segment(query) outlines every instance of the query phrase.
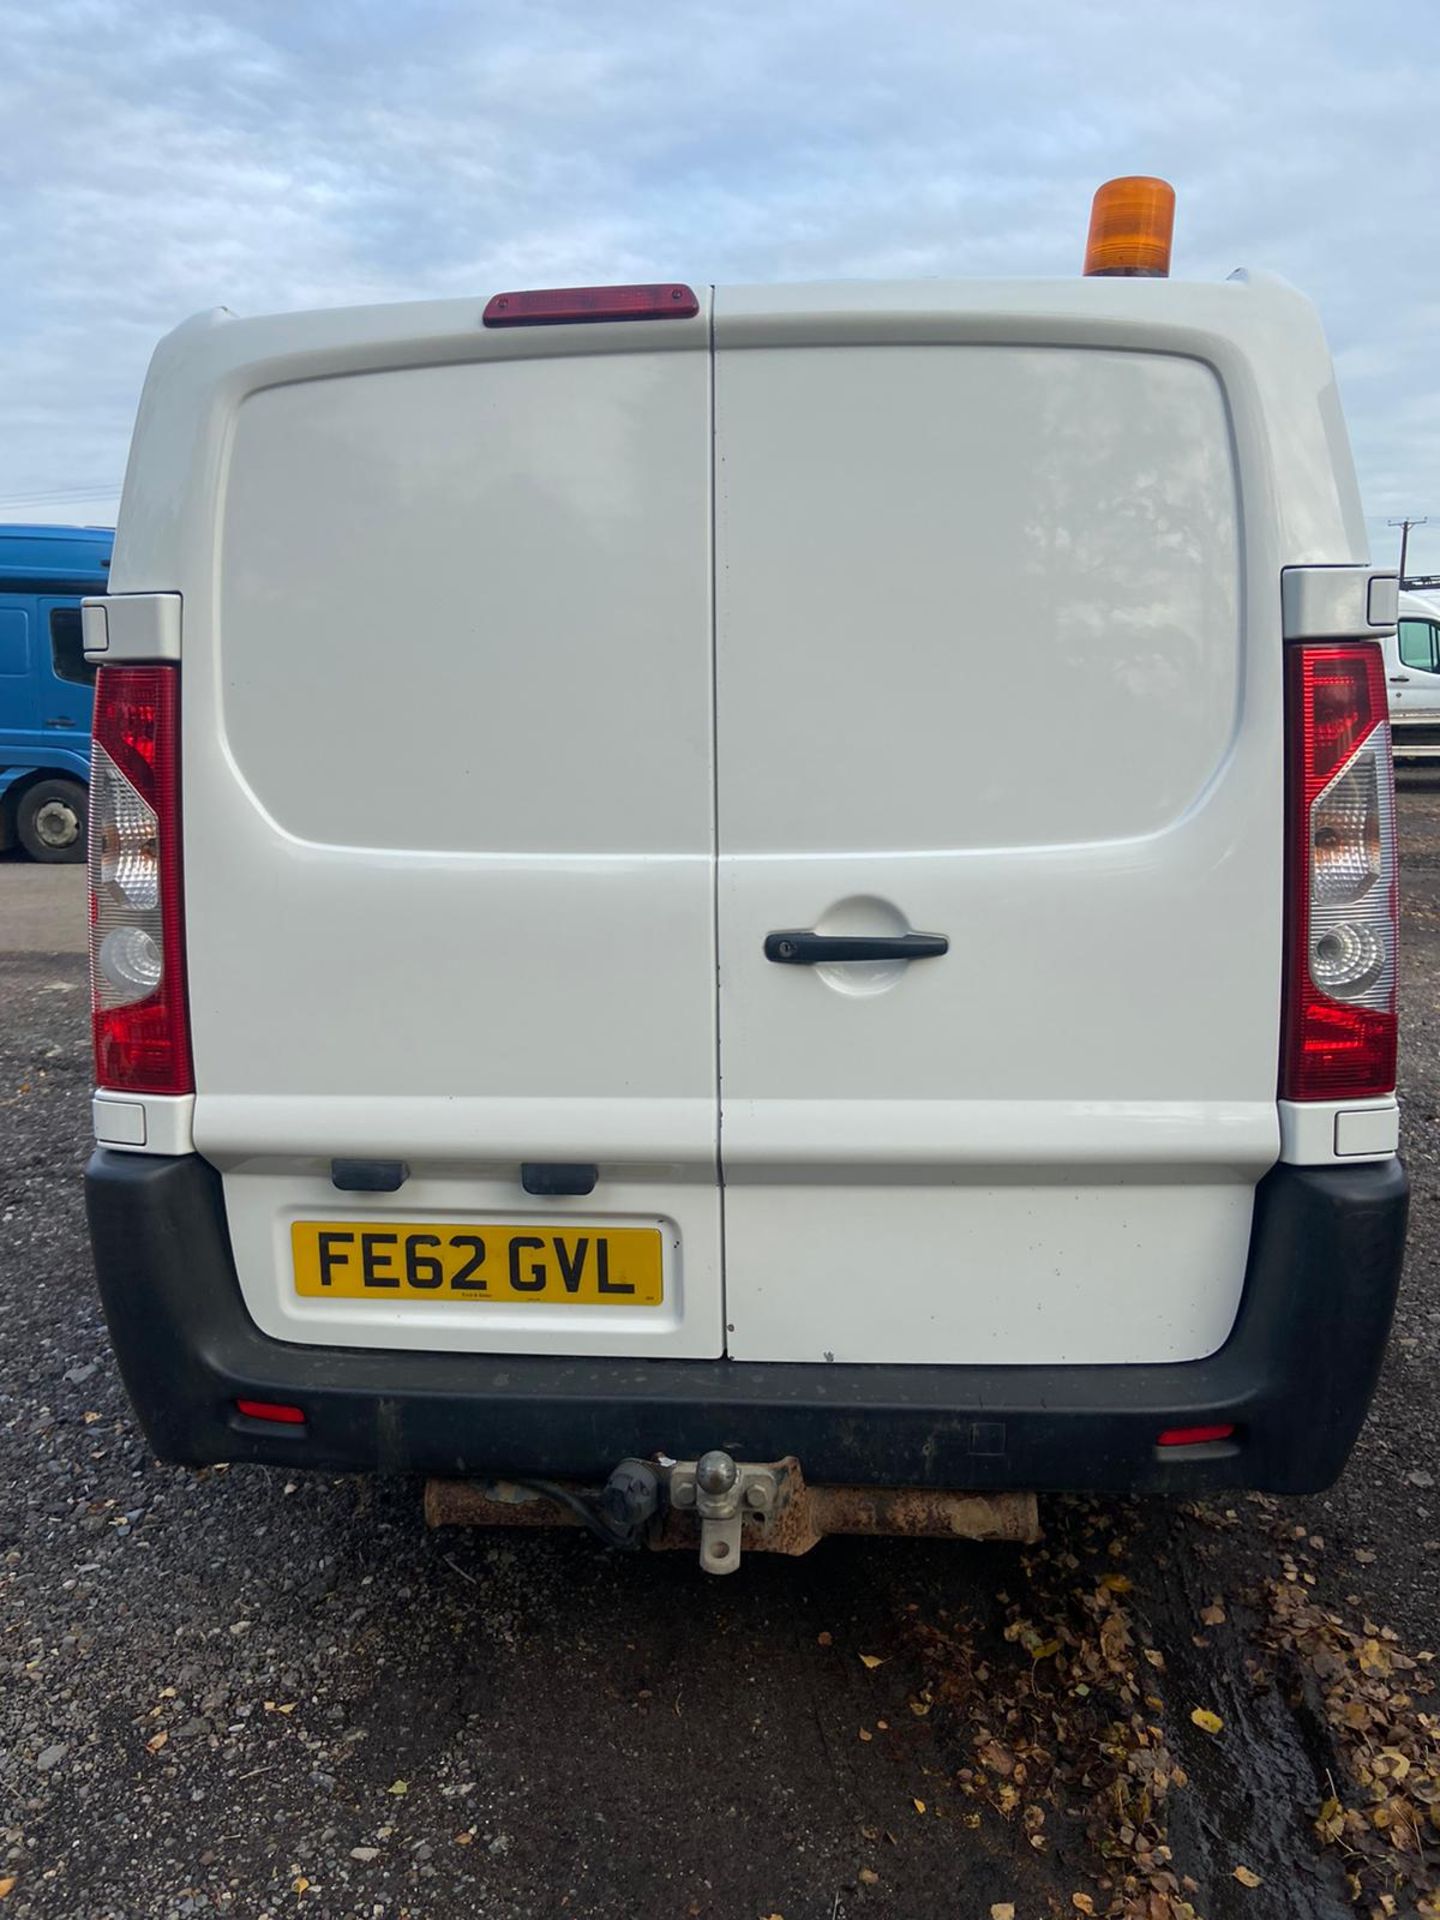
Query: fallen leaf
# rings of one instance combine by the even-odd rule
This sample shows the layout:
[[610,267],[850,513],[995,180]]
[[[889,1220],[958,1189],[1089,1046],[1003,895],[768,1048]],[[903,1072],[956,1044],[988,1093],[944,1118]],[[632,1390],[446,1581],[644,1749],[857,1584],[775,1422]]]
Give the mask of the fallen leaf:
[[472,1844],[475,1836],[472,1830],[465,1830],[455,1835],[454,1840],[455,1844],[464,1845]]
[[1223,1723],[1220,1717],[1208,1709],[1196,1707],[1190,1715],[1191,1723],[1211,1735],[1217,1735],[1222,1731]]
[[1095,1911],[1093,1900],[1088,1894],[1077,1892],[1071,1895],[1072,1905],[1081,1912],[1088,1915],[1093,1915]]
[[889,1723],[883,1719],[877,1719],[876,1726],[878,1730],[884,1731],[889,1730]]
[[868,1867],[862,1867],[859,1871],[857,1877],[860,1884],[869,1886],[878,1885],[880,1877],[876,1871]]
[[821,1631],[817,1637],[817,1643],[824,1648],[833,1645],[833,1635],[828,1631]]
[[1217,1626],[1226,1622],[1227,1616],[1225,1608],[1221,1600],[1217,1597],[1213,1602],[1200,1610],[1200,1619],[1203,1624],[1209,1626]]
[[17,1876],[8,1876],[0,1879],[0,1900],[5,1900],[17,1885]]
[[[1132,1583],[1129,1577],[1123,1573],[1111,1572],[1102,1575],[1099,1582],[1100,1588],[1121,1594],[1128,1593],[1132,1588]],[[1082,1897],[1088,1899],[1088,1896],[1071,1896],[1077,1901]]]
[[923,1815],[927,1812],[926,1804],[923,1799],[918,1798],[913,1798],[912,1803],[917,1814]]
[[874,1739],[872,1734],[867,1728],[860,1728],[858,1737],[861,1742],[870,1742]]
[[1050,1658],[1059,1652],[1061,1643],[1058,1639],[1050,1639],[1033,1648],[1032,1659],[1037,1662],[1041,1660]]
[[297,1877],[292,1884],[292,1889],[296,1894],[301,1896],[311,1888],[311,1881],[303,1875]]
[[908,1703],[912,1713],[918,1717],[925,1717],[930,1711],[930,1703],[912,1698]]
[[85,1425],[91,1425],[97,1423],[102,1417],[101,1413],[97,1411],[85,1411],[82,1416]]
[[396,1779],[386,1791],[390,1794],[396,1796],[402,1796],[408,1794],[409,1788],[408,1782],[403,1779]]
[[1251,1889],[1257,1888],[1263,1884],[1261,1877],[1249,1868],[1243,1865],[1237,1865],[1233,1871],[1233,1878],[1242,1885]]
[[177,1698],[177,1690],[172,1686],[167,1686],[161,1690],[159,1697],[161,1700]]
[[1323,1841],[1331,1843],[1338,1841],[1344,1830],[1344,1816],[1339,1800],[1333,1796],[1326,1799],[1322,1805],[1315,1823],[1315,1829],[1319,1838]]
[[1151,1666],[1159,1670],[1163,1670],[1165,1665],[1163,1653],[1159,1650],[1154,1648],[1143,1649],[1144,1657]]
[[167,1731],[161,1729],[145,1743],[147,1750],[153,1753],[159,1752],[168,1742],[169,1735]]
[[884,1664],[883,1658],[872,1654],[861,1653],[859,1657],[862,1664],[868,1669],[873,1670]]
[[1015,1920],[1016,1909],[1013,1903],[1004,1902],[992,1904],[990,1908],[990,1920]]

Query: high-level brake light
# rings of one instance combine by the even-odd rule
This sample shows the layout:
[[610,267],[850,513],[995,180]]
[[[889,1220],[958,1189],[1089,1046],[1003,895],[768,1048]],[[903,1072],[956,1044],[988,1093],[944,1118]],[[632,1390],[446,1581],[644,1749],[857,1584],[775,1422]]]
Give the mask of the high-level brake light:
[[1128,176],[1107,181],[1094,194],[1083,272],[1088,276],[1165,277],[1169,276],[1175,205],[1175,190],[1165,181],[1151,176]]
[[193,1092],[185,986],[179,835],[178,668],[171,666],[104,667],[98,673],[93,731],[89,845],[91,979],[96,1082],[103,1089],[171,1095]]
[[1391,745],[1381,648],[1373,641],[1292,645],[1287,651],[1288,761],[1287,900],[1289,927],[1280,1091],[1289,1100],[1351,1099],[1391,1094],[1396,1084],[1397,866]]
[[682,283],[665,283],[654,285],[605,286],[506,292],[491,297],[483,312],[483,324],[490,328],[614,321],[632,321],[695,317],[699,311],[699,299],[692,288]]

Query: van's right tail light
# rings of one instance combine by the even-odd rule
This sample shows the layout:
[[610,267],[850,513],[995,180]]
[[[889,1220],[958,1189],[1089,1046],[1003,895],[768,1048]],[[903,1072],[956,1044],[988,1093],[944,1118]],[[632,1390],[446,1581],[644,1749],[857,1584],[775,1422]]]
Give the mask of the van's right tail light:
[[1359,641],[1288,646],[1288,942],[1281,1094],[1293,1100],[1350,1099],[1391,1093],[1395,1087],[1398,893],[1393,772],[1382,653],[1377,642]]
[[97,677],[93,734],[89,832],[90,948],[96,1082],[101,1088],[154,1094],[181,1094],[193,1091],[186,999],[181,900],[178,741],[178,669],[172,666],[101,667]]

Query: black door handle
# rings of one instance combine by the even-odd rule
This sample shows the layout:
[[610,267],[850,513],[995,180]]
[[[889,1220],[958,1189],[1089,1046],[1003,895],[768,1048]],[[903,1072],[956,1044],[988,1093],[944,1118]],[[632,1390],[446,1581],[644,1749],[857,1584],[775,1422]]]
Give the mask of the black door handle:
[[911,960],[943,956],[948,950],[948,938],[944,935],[915,933],[898,936],[829,936],[806,930],[773,931],[764,938],[765,957],[775,963],[790,965],[812,965],[830,962],[895,960]]

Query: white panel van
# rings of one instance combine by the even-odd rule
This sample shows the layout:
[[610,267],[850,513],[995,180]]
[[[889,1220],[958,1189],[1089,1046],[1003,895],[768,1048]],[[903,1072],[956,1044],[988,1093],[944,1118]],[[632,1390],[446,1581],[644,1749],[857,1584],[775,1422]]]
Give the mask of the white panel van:
[[[1395,626],[1395,577],[1372,570],[1329,357],[1311,305],[1270,277],[1198,285],[1122,273],[1062,281],[573,290],[183,325],[155,354],[134,436],[108,594],[87,606],[87,651],[99,663],[92,844],[98,1148],[87,1178],[96,1267],[128,1389],[162,1457],[602,1483],[619,1462],[796,1461],[812,1484],[933,1489],[1323,1487],[1346,1460],[1378,1373],[1400,1272],[1407,1185],[1395,1151],[1395,824],[1382,645]],[[1015,700],[1019,655],[1044,665],[1042,698]]]
[[1397,628],[1382,637],[1387,675],[1389,711],[1394,756],[1397,761],[1440,759],[1440,602],[1418,593],[1402,591],[1399,595]]

